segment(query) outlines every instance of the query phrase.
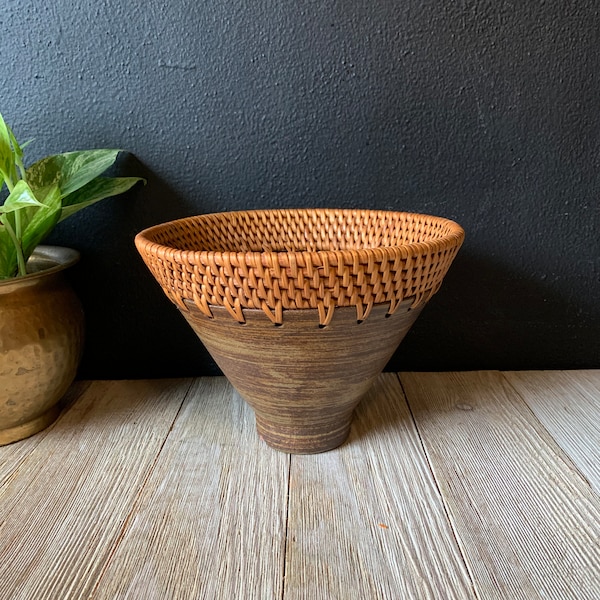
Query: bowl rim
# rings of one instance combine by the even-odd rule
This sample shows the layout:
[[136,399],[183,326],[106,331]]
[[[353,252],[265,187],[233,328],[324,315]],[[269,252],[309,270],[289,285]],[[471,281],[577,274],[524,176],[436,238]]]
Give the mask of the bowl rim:
[[[274,324],[282,323],[283,311],[292,308],[318,308],[320,325],[327,325],[331,320],[335,306],[356,305],[357,321],[366,318],[375,303],[389,303],[389,314],[393,313],[404,298],[413,298],[413,309],[426,302],[439,288],[446,272],[463,242],[464,234],[462,227],[449,219],[418,213],[364,209],[271,209],[221,212],[187,217],[159,224],[141,231],[135,238],[135,244],[142,258],[167,295],[184,313],[188,311],[184,300],[191,300],[207,317],[212,317],[211,305],[224,306],[237,321],[244,322],[243,308],[261,308]],[[238,218],[235,223],[242,226],[239,218],[250,214],[255,222],[275,214],[303,213],[303,220],[345,213],[354,214],[354,221],[358,223],[361,215],[365,217],[397,215],[406,223],[416,219],[424,229],[429,225],[446,226],[437,238],[391,246],[369,246],[361,248],[281,251],[271,250],[187,250],[169,246],[155,240],[161,233],[182,223]]]
[[[160,223],[144,229],[135,236],[136,247],[159,257],[167,257],[171,260],[180,260],[184,259],[192,264],[207,261],[226,262],[234,258],[238,260],[245,258],[245,262],[250,265],[260,263],[266,267],[276,264],[288,267],[309,256],[313,262],[325,260],[330,264],[345,263],[352,259],[365,260],[371,255],[383,258],[382,254],[387,255],[388,260],[394,258],[404,258],[421,254],[427,254],[461,246],[465,235],[464,229],[456,222],[446,217],[414,212],[372,209],[304,208],[283,208],[281,209],[256,209],[214,212],[188,216]],[[400,214],[408,220],[430,221],[447,226],[448,231],[438,237],[416,242],[382,246],[369,246],[345,249],[328,249],[310,250],[304,249],[284,251],[264,250],[214,250],[206,249],[198,250],[178,248],[154,241],[153,235],[164,232],[177,224],[244,215],[249,213],[259,216],[263,214],[302,213],[367,213],[383,215]]]

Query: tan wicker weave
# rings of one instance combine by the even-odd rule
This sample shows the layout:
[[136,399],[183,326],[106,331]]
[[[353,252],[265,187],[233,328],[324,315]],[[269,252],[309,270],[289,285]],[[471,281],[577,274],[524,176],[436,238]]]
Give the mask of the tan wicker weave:
[[374,304],[390,303],[388,313],[392,313],[403,299],[413,299],[413,308],[427,301],[438,289],[464,238],[463,229],[452,221],[443,218],[411,213],[364,210],[312,209],[286,209],[216,213],[187,218],[152,227],[137,235],[136,245],[145,262],[169,298],[183,311],[189,310],[185,302],[192,302],[207,316],[211,316],[211,305],[224,306],[237,321],[244,322],[243,309],[262,309],[275,324],[281,324],[286,309],[317,309],[321,326],[330,323],[335,306],[356,306],[358,320],[365,320]]

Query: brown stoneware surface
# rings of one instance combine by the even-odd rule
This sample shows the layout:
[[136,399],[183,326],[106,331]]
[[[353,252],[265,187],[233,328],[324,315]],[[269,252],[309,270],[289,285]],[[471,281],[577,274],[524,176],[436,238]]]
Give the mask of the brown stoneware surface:
[[337,307],[330,325],[319,326],[318,310],[314,309],[285,311],[282,325],[274,325],[261,310],[244,309],[245,324],[235,321],[224,307],[211,306],[213,318],[206,317],[192,302],[186,302],[189,311],[181,311],[225,375],[242,396],[254,408],[258,433],[273,448],[292,453],[318,453],[341,445],[348,435],[354,409],[387,363],[420,312],[421,308],[410,310],[412,299],[402,303],[392,315],[387,315],[388,305],[375,305],[365,321],[357,322],[355,307]]

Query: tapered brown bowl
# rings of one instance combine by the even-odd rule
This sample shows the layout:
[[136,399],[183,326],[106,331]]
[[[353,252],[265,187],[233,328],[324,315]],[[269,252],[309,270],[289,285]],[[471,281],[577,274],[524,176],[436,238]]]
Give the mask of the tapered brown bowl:
[[411,213],[365,210],[311,209],[286,209],[216,213],[181,219],[146,229],[136,236],[136,247],[163,290],[183,314],[228,379],[255,411],[258,432],[271,447],[291,453],[317,453],[337,447],[347,438],[354,408],[385,366],[428,300],[438,289],[465,236],[460,225],[443,218]]

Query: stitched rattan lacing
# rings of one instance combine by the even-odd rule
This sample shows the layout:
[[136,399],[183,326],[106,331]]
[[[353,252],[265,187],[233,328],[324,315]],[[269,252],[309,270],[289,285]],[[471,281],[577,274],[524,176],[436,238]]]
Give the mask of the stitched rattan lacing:
[[155,226],[140,233],[136,238],[136,244],[145,262],[169,298],[182,310],[189,310],[185,301],[192,302],[208,317],[212,316],[211,305],[224,306],[237,321],[244,322],[244,309],[261,309],[274,324],[283,323],[284,311],[294,309],[317,309],[320,326],[330,324],[336,306],[356,306],[358,321],[366,320],[374,304],[389,304],[388,313],[392,314],[403,300],[411,299],[413,308],[425,303],[437,291],[464,238],[462,227],[447,219],[427,215],[390,211],[323,209],[281,209],[231,212],[199,215]]

